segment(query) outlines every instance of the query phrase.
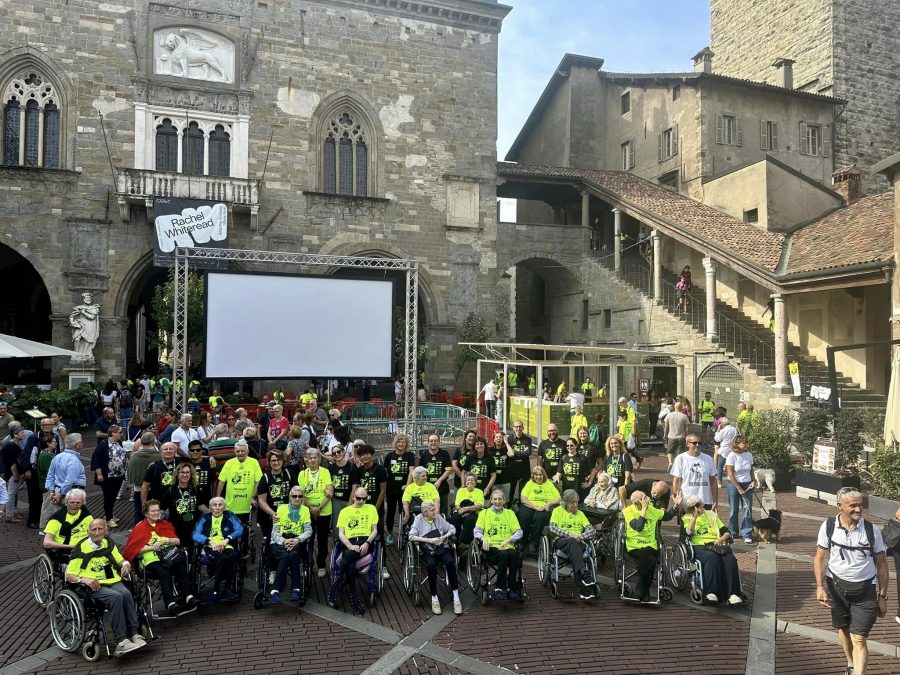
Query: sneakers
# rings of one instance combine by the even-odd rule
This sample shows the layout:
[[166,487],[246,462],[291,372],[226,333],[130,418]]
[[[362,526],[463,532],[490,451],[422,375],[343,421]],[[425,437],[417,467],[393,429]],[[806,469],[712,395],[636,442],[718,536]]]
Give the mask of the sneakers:
[[593,591],[587,588],[586,588],[581,591],[580,595],[580,599],[584,601],[590,600],[595,598],[595,595]]
[[179,616],[180,611],[181,607],[178,603],[174,602],[168,605],[167,610],[170,616],[175,617]]
[[711,603],[717,603],[719,602],[718,597],[714,594],[711,593],[706,595],[706,600]]
[[387,568],[388,567],[384,567],[382,571],[382,578],[385,579],[389,579],[392,577],[391,576]]
[[276,590],[272,590],[269,595],[268,599],[270,604],[276,605],[281,604],[280,592]]
[[127,638],[125,638],[117,644],[114,652],[114,656],[118,657],[135,650],[141,648],[143,645],[136,644]]
[[431,607],[433,614],[438,615],[442,614],[442,610],[441,605],[439,601],[432,601]]
[[721,480],[717,480],[717,484],[718,488],[722,488],[723,487],[723,483]]
[[847,666],[845,671],[845,675],[855,675],[855,671],[853,666]]
[[224,589],[221,593],[221,598],[225,601],[232,602],[238,600],[238,596],[233,592],[229,589]]
[[394,544],[394,538],[392,534],[388,534],[386,538],[386,543],[389,547],[390,546]]
[[326,573],[326,570],[322,567],[320,567],[317,571],[317,578],[321,578],[325,577]]
[[508,599],[511,601],[518,601],[520,598],[520,594],[514,590],[510,590],[507,595]]
[[495,588],[492,594],[492,600],[496,602],[501,602],[504,598],[504,593],[500,588]]
[[145,638],[140,634],[135,634],[131,639],[132,644],[136,645],[138,647],[143,647],[147,645]]
[[112,528],[116,528],[118,526],[118,522],[116,518],[112,518],[107,521],[108,527],[112,529]]
[[462,604],[460,600],[455,600],[453,603],[453,611],[455,615],[461,615],[463,612],[463,608]]
[[209,603],[212,604],[217,604],[220,600],[220,598],[219,591],[213,591],[210,596],[209,599]]
[[895,620],[899,625],[900,623],[900,615],[896,616],[895,615]]
[[731,605],[738,605],[743,603],[743,601],[741,597],[735,594],[732,594],[728,599],[728,604]]
[[297,602],[301,599],[300,590],[298,589],[293,589],[290,594],[288,600],[292,602]]
[[745,537],[743,541],[744,541],[745,544],[751,544],[753,543],[753,539],[750,537]]

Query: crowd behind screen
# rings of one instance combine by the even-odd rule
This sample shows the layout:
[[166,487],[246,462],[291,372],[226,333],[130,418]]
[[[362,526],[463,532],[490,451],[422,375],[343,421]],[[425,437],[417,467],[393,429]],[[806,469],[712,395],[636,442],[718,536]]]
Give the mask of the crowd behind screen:
[[[28,493],[27,527],[40,530],[46,548],[59,560],[82,559],[81,549],[111,546],[110,561],[120,567],[121,579],[134,564],[160,580],[167,610],[176,615],[195,609],[200,599],[189,586],[184,567],[163,565],[167,549],[185,549],[185,561],[201,559],[214,570],[211,602],[233,600],[232,579],[250,528],[259,527],[279,564],[269,599],[277,603],[307,541],[316,541],[309,554],[317,576],[324,577],[329,537],[345,546],[344,560],[362,556],[375,540],[391,545],[399,532],[412,532],[414,540],[444,546],[451,536],[460,546],[481,545],[503,571],[491,595],[495,600],[516,599],[520,556],[536,555],[540,533],[547,524],[570,521],[581,507],[616,513],[674,493],[678,505],[688,498],[708,510],[717,534],[751,542],[750,509],[755,482],[748,444],[707,392],[696,413],[703,432],[690,433],[691,409],[687,398],[650,395],[650,437],[663,437],[672,485],[637,478],[642,462],[635,395],[620,398],[614,433],[585,418],[582,405],[593,396],[605,397],[606,385],[595,386],[588,377],[572,397],[563,381],[550,396],[571,406],[572,434],[563,440],[552,423],[544,439],[530,439],[519,420],[487,440],[469,430],[459,447],[444,448],[440,436],[430,435],[419,452],[408,437],[398,434],[391,450],[376,460],[376,449],[352,437],[339,409],[319,406],[319,395],[331,382],[311,386],[299,396],[292,419],[285,416],[283,391],[267,396],[254,419],[245,408],[228,404],[217,389],[204,391],[197,379],[188,382],[187,411],[179,415],[166,404],[183,384],[144,376],[139,381],[108,382],[98,392],[92,433],[97,440],[86,472],[79,456],[85,444],[81,434],[69,432],[56,412],[42,421],[36,434],[28,431],[6,413],[8,392],[0,392],[0,433],[6,432],[0,456],[4,473],[0,506],[8,523],[22,522],[15,508],[20,488]],[[131,632],[133,623],[127,607],[117,625],[117,651],[124,653],[144,646]],[[441,613],[433,576],[437,564],[450,565],[450,559],[426,555],[433,612]],[[102,513],[87,514],[84,491],[89,480],[102,490]],[[732,512],[727,525],[717,520],[717,492],[725,483]],[[109,531],[131,525],[124,558],[106,537]],[[133,522],[120,523],[113,512],[117,499],[134,502]],[[90,579],[78,565],[69,582],[83,583],[99,594],[114,592]],[[372,520],[372,532],[347,532],[347,509],[361,508],[350,522]],[[588,537],[551,525],[556,535],[582,543]],[[592,599],[591,584],[578,569],[582,599]],[[453,569],[452,611],[462,612]],[[486,404],[503,396],[497,383],[485,393]],[[752,407],[742,404],[737,421],[752,421]],[[301,588],[291,587],[288,600],[304,603]],[[354,611],[366,611],[349,584]],[[340,589],[340,572],[329,593],[329,602]],[[400,401],[404,385],[398,378],[394,396]],[[508,535],[498,541],[493,535],[499,529]],[[699,451],[705,444],[713,459]]]

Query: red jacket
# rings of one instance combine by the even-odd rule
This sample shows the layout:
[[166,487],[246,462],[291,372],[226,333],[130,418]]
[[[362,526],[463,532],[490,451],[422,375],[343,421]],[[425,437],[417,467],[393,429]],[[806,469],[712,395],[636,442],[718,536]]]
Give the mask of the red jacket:
[[[123,557],[133,564],[140,552],[149,542],[154,532],[154,528],[150,524],[146,518],[136,525],[128,539],[124,550]],[[168,538],[178,538],[172,523],[162,519],[156,522],[155,531],[159,537]]]

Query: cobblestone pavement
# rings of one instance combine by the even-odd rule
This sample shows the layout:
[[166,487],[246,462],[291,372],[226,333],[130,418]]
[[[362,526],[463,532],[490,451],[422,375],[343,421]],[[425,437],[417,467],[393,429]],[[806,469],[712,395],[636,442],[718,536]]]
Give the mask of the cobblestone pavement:
[[[315,578],[311,599],[302,612],[290,606],[253,608],[254,582],[249,577],[243,599],[236,607],[207,607],[180,619],[155,623],[158,638],[146,650],[121,658],[88,663],[76,655],[62,653],[53,643],[46,612],[35,603],[31,591],[31,563],[40,550],[38,535],[20,525],[0,525],[0,629],[8,638],[0,643],[0,675],[24,673],[179,673],[218,674],[259,671],[286,673],[575,673],[767,673],[810,675],[844,672],[845,662],[827,613],[816,604],[810,557],[815,551],[815,536],[822,519],[834,513],[834,508],[797,498],[790,492],[774,496],[785,517],[781,541],[776,545],[735,545],[745,593],[760,606],[777,606],[776,621],[768,632],[751,631],[752,608],[725,610],[693,605],[685,594],[676,592],[673,603],[655,608],[622,603],[609,582],[614,573],[609,563],[599,571],[604,584],[601,600],[588,605],[569,599],[555,599],[539,581],[533,560],[524,566],[529,597],[524,605],[502,603],[483,606],[466,590],[466,612],[458,619],[449,612],[434,618],[429,610],[414,607],[402,588],[400,560],[395,548],[388,549],[387,564],[392,574],[376,607],[360,618],[325,606],[326,582]],[[877,623],[872,635],[871,673],[900,673],[900,626],[893,621],[894,598],[890,615]],[[755,597],[758,551],[775,548],[776,582],[760,584],[767,596]],[[649,457],[638,477],[662,477],[665,457]],[[121,500],[116,507],[120,538],[131,523],[132,504]],[[91,486],[88,503],[93,512],[100,512],[99,492]],[[756,655],[753,637],[769,644],[770,657]],[[668,523],[663,534],[669,540],[678,532]]]

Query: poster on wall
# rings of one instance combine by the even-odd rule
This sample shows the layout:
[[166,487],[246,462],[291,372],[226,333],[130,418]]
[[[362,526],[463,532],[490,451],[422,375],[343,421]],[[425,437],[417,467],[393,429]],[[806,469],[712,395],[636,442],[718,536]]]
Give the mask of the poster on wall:
[[[202,247],[227,248],[228,230],[228,209],[225,203],[203,200],[180,198],[161,198],[154,199],[156,243],[154,253],[154,262],[157,267],[168,267],[174,265],[174,252],[177,247],[198,248]],[[225,269],[228,263],[224,261],[192,261],[189,266],[196,268],[213,269]]]
[[802,394],[799,375],[799,363],[795,361],[789,362],[789,373],[794,396],[801,396]]
[[835,440],[819,437],[814,445],[812,460],[812,470],[832,474],[834,473],[836,460],[836,445]]

